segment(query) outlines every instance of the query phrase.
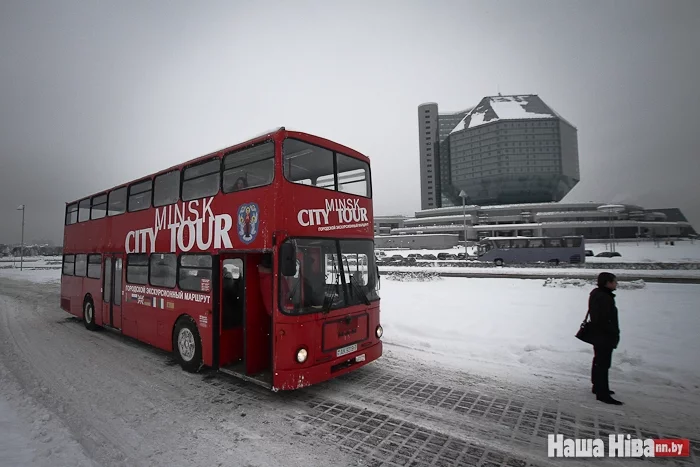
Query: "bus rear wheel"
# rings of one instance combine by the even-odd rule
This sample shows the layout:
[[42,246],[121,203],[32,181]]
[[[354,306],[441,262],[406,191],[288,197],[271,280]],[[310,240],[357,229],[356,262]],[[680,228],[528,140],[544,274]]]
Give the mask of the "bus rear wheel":
[[86,297],[83,306],[83,319],[85,327],[89,330],[94,331],[99,327],[95,323],[95,310],[94,305],[90,297]]
[[195,323],[190,317],[182,317],[177,321],[173,335],[173,351],[177,359],[183,370],[193,373],[197,372],[202,366],[202,349],[200,336]]
[[499,267],[502,266],[503,266],[504,262],[503,260],[499,258],[494,261],[494,264]]

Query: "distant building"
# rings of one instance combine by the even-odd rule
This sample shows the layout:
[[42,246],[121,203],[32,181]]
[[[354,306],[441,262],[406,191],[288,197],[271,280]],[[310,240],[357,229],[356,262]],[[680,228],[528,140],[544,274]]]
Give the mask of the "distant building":
[[537,95],[500,96],[484,97],[474,108],[452,113],[439,113],[437,103],[426,103],[418,106],[421,192],[421,209],[428,209],[461,205],[460,191],[466,192],[468,204],[493,205],[560,201],[580,180],[577,135],[577,129],[549,106]]
[[398,248],[421,249],[448,249],[457,246],[459,242],[458,235],[450,234],[415,234],[411,235],[388,235],[375,237],[375,248]]
[[[684,215],[679,208],[664,208],[660,209],[653,209],[650,211],[659,213],[665,215],[667,221],[689,223],[688,219]],[[697,235],[697,233],[691,225],[688,233],[692,235]]]
[[375,216],[375,235],[456,234],[463,241],[466,216],[467,240],[476,240],[483,237],[496,236],[547,236],[582,235],[588,239],[608,239],[613,225],[615,238],[685,237],[696,232],[678,209],[664,210],[651,210],[635,205],[620,205],[620,212],[613,214],[599,210],[601,203],[529,203],[523,204],[484,206],[473,205],[448,207],[417,211],[414,218],[402,218]]
[[404,220],[408,217],[401,215],[394,215],[392,216],[385,216],[375,217],[374,226],[374,233],[375,237],[382,235],[389,235],[392,229],[396,229],[404,227]]
[[602,212],[600,203],[564,203],[560,202],[580,180],[577,129],[536,95],[485,96],[475,107],[456,112],[440,113],[436,102],[418,105],[421,208],[412,219],[402,216],[375,216],[375,237],[390,235],[405,243],[403,236],[410,235],[454,234],[463,239],[474,240],[487,236],[543,236],[582,235],[588,239],[608,239],[612,232],[616,238],[686,237],[697,233],[678,208],[648,209],[634,205],[620,205],[619,213]]

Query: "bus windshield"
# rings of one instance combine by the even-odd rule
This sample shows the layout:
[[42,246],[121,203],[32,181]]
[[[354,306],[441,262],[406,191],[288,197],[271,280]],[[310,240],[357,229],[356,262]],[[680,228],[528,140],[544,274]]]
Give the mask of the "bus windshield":
[[489,251],[491,248],[492,250],[492,245],[490,241],[483,241],[483,240],[477,245],[478,251],[478,255],[482,255]]
[[297,263],[296,274],[292,277],[280,276],[280,302],[283,312],[291,314],[299,314],[333,310],[354,305],[368,304],[379,299],[377,291],[377,272],[374,255],[373,240],[304,239],[286,240],[295,244]]

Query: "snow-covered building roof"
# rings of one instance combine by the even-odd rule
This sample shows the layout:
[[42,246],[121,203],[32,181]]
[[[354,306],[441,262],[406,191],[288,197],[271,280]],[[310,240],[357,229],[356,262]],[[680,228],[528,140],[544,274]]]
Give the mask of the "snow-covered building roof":
[[555,111],[544,103],[538,95],[512,95],[510,96],[491,96],[483,98],[478,105],[469,112],[456,126],[451,132],[451,134],[468,128],[474,128],[484,124],[502,120],[545,119],[561,118]]

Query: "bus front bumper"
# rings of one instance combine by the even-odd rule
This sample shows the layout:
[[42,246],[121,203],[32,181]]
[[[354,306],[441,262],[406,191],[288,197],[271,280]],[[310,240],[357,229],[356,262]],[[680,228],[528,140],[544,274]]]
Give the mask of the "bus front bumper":
[[301,369],[297,370],[286,370],[276,371],[273,376],[273,391],[298,389],[309,386],[332,379],[339,376],[353,371],[379,358],[382,354],[383,346],[381,340],[379,342],[371,346],[363,348],[349,355]]

